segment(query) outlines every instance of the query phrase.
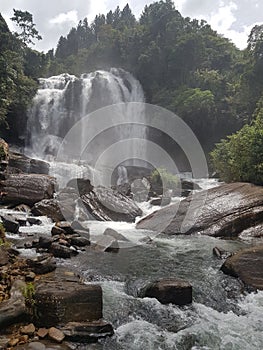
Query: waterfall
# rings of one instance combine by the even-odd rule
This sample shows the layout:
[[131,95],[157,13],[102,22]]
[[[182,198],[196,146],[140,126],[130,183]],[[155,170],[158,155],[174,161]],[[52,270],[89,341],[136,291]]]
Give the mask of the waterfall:
[[[28,149],[36,157],[50,161],[54,160],[60,147],[64,138],[74,125],[81,123],[85,116],[103,107],[121,103],[134,102],[144,102],[144,97],[143,90],[139,82],[129,73],[122,69],[112,68],[108,71],[99,70],[91,73],[86,73],[78,77],[66,73],[48,78],[41,78],[39,81],[40,85],[28,115],[28,135],[27,139]],[[113,143],[120,138],[126,139],[130,137],[134,137],[145,138],[145,127],[139,130],[138,126],[128,125],[125,130],[120,129],[118,126],[95,142],[90,152],[90,158],[94,158],[94,150],[103,152],[103,148],[109,147],[109,143]],[[76,137],[80,149],[84,148],[86,139],[87,127],[86,122],[82,122],[84,123]],[[123,114],[123,122],[127,122],[129,115],[139,112],[128,104]],[[59,175],[63,179],[63,166],[57,167],[53,163],[52,167],[53,171],[53,175]],[[85,174],[82,166],[78,171],[75,166],[74,174],[78,173]],[[87,128],[93,128],[96,123],[95,119]],[[66,162],[74,162],[70,155]],[[94,165],[87,161],[85,165]],[[57,174],[55,169],[59,170],[59,174]]]
[[[124,102],[144,102],[144,96],[142,88],[139,82],[129,73],[121,69],[111,68],[109,72],[100,70],[87,74],[82,74],[79,78],[73,75],[65,74],[39,79],[40,86],[36,95],[33,101],[33,105],[29,112],[28,125],[28,143],[34,154],[44,159],[48,155],[55,155],[62,140],[70,129],[83,117],[92,112],[98,109],[106,106]],[[78,136],[82,138],[86,135],[83,134]]]

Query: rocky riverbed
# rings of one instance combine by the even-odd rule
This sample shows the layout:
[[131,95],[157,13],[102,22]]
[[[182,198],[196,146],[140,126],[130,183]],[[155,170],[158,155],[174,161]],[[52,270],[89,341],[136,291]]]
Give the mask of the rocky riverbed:
[[[0,298],[0,348],[7,349],[115,349],[167,349],[214,348],[259,349],[263,344],[258,325],[258,314],[263,306],[260,291],[253,302],[255,310],[252,315],[246,306],[250,299],[249,293],[263,289],[262,264],[263,260],[262,235],[263,214],[262,210],[263,192],[261,187],[241,183],[225,184],[203,191],[192,185],[192,194],[184,199],[170,198],[172,203],[154,211],[154,204],[133,202],[129,191],[124,193],[123,189],[94,188],[88,180],[76,179],[65,188],[59,190],[55,178],[48,176],[48,163],[8,152],[8,145],[3,144],[7,154],[2,158],[0,189],[1,193]],[[245,340],[242,334],[245,328],[246,318],[251,340]],[[237,339],[233,340],[230,336],[233,321],[236,325]],[[138,220],[145,212],[147,206],[153,213]],[[191,211],[190,221],[184,222],[190,207]],[[229,325],[228,329],[221,325],[226,321]],[[222,326],[217,329],[217,322]]]

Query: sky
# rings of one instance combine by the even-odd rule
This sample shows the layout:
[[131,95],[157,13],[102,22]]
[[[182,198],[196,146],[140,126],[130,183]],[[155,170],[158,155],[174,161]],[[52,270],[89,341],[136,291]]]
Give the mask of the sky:
[[[35,44],[37,50],[46,52],[50,49],[56,47],[59,37],[62,35],[66,36],[71,28],[77,25],[78,21],[87,17],[90,24],[97,14],[106,14],[108,11],[113,10],[119,5],[121,9],[128,3],[136,17],[138,18],[142,12],[145,5],[153,2],[153,0],[52,0],[0,0],[0,11],[12,31],[16,29],[10,18],[13,14],[13,8],[25,11],[26,10],[32,13],[34,22],[36,27],[43,39]],[[192,18],[203,19],[207,21],[214,30],[228,38],[238,47],[242,49],[246,47],[248,35],[255,24],[263,24],[263,0],[175,0],[175,7],[183,16]]]

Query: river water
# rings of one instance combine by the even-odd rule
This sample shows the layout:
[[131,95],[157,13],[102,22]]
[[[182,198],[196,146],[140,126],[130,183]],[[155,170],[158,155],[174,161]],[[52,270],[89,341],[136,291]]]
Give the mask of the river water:
[[[104,232],[105,228],[110,227],[116,230],[128,239],[132,244],[125,244],[118,253],[101,253],[90,249],[69,260],[59,260],[59,264],[65,266],[81,275],[85,283],[98,283],[103,287],[104,307],[104,318],[113,324],[115,331],[115,335],[97,344],[90,345],[78,344],[76,349],[137,350],[258,350],[263,349],[263,292],[249,294],[245,292],[239,293],[242,288],[237,280],[223,274],[220,270],[222,262],[213,256],[212,251],[213,247],[217,246],[229,251],[234,251],[257,243],[257,241],[225,240],[200,235],[184,236],[166,236],[143,230],[137,230],[134,224],[119,222],[106,222],[88,221],[84,224],[90,228],[91,240],[96,242],[96,237]],[[172,305],[162,305],[155,299],[146,298],[141,300],[136,294],[137,287],[150,280],[165,277],[176,277],[185,279],[193,285],[193,304],[189,306],[179,307]],[[46,234],[51,231],[52,223],[43,218],[43,225],[21,228],[23,234]],[[215,180],[198,182],[204,189],[218,185]],[[145,214],[155,209],[142,202],[141,206]],[[36,254],[27,250],[21,249],[22,254]]]

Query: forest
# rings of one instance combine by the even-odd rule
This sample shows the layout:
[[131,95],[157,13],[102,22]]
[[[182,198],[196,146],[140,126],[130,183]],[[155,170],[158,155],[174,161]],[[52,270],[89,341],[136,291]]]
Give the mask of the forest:
[[139,19],[135,18],[128,4],[122,9],[118,8],[105,14],[98,14],[91,24],[85,18],[65,36],[60,37],[56,48],[45,53],[32,49],[32,43],[41,38],[33,22],[33,17],[30,13],[14,10],[13,20],[19,27],[19,33],[11,33],[3,17],[0,14],[0,110],[1,136],[11,143],[23,144],[27,121],[27,111],[37,90],[38,78],[67,73],[78,75],[100,69],[119,67],[131,72],[141,83],[145,93],[146,102],[164,107],[180,116],[193,130],[210,160],[214,170],[226,181],[247,181],[263,185],[263,25],[257,25],[251,30],[246,50],[240,50],[228,39],[218,34],[204,21],[183,17],[176,9],[172,0],[155,2],[145,7]]

